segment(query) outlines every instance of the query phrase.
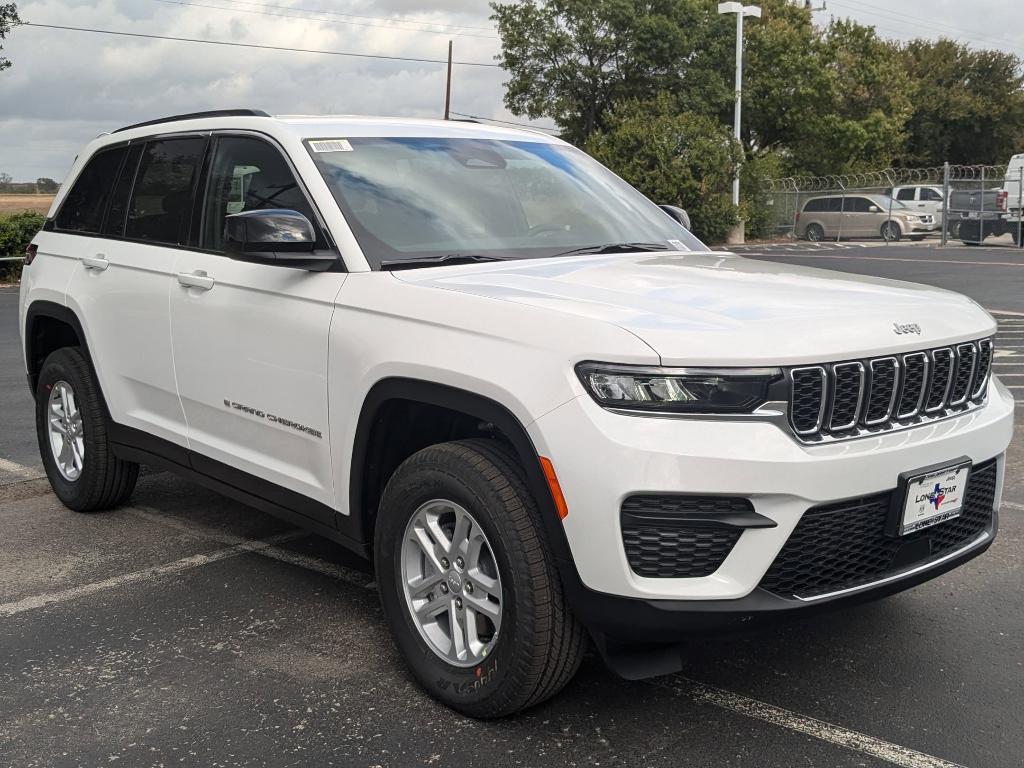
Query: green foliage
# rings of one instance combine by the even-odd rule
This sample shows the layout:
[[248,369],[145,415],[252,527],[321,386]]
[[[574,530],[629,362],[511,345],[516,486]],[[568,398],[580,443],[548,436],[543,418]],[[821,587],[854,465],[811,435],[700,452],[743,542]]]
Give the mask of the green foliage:
[[[45,218],[42,214],[27,212],[0,216],[0,257],[23,256],[28,244],[36,234],[42,228]],[[17,280],[21,271],[21,262],[0,262],[0,282],[12,282]]]
[[936,41],[915,40],[907,44],[902,52],[903,63],[910,79],[915,85],[915,108],[907,124],[907,145],[902,164],[909,167],[941,165],[945,161],[966,164],[1004,164],[1010,156],[1024,149],[1024,79],[1021,75],[1021,61],[1013,54],[991,50],[975,50],[950,40]]
[[709,241],[721,241],[738,219],[730,198],[731,182],[742,153],[727,127],[714,118],[682,111],[669,95],[661,94],[649,101],[631,100],[621,104],[606,116],[606,128],[591,135],[586,144],[587,151],[653,200],[682,207],[690,213],[694,234]]
[[[4,40],[13,27],[20,23],[16,7],[14,3],[0,3],[0,40]],[[0,54],[0,72],[8,68],[12,65],[11,61]],[[4,49],[0,46],[0,52]]]
[[[839,20],[823,28],[815,27],[810,11],[786,0],[761,0],[764,18],[746,23],[743,129],[742,139],[748,163],[767,152],[782,162],[781,174],[837,174],[895,165],[934,165],[946,160],[955,163],[1002,163],[1024,144],[1024,85],[1019,58],[1009,53],[974,50],[947,40],[900,44],[880,38],[872,27]],[[607,130],[617,105],[630,100],[649,101],[667,92],[681,110],[732,124],[735,16],[717,14],[717,0],[511,0],[491,4],[502,41],[500,61],[509,74],[505,103],[514,113],[532,118],[553,117],[567,140],[583,147],[592,134]]]

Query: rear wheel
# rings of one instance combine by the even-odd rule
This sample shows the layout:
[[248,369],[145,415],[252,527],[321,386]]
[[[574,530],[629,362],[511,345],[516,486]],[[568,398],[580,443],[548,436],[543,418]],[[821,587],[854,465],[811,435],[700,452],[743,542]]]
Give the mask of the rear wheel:
[[41,457],[50,483],[59,500],[72,510],[83,512],[98,511],[119,505],[130,497],[137,481],[139,464],[123,461],[114,456],[109,441],[99,392],[86,359],[78,348],[61,348],[49,355],[42,366],[36,392],[36,427]]
[[384,612],[398,647],[421,685],[433,696],[461,713],[482,718],[505,716],[537,704],[558,692],[576,673],[584,648],[584,630],[568,609],[554,561],[541,526],[540,513],[514,457],[494,440],[466,440],[427,447],[406,460],[389,480],[381,505],[374,538],[375,568]]
[[899,225],[893,221],[885,221],[880,230],[881,237],[887,242],[898,242],[902,236],[902,231]]
[[812,223],[807,226],[804,235],[807,240],[813,242],[819,242],[824,240],[825,234],[824,230],[820,225]]
[[960,223],[957,235],[964,244],[971,246],[980,244],[981,240],[981,230],[980,223],[975,221],[965,221]]

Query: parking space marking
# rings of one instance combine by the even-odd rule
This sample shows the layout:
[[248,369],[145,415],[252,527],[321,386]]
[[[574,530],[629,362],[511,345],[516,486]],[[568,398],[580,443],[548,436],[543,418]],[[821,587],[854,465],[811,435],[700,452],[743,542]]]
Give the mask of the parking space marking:
[[1002,262],[966,260],[932,259],[876,256],[803,253],[796,253],[790,254],[782,252],[773,252],[772,256],[783,256],[790,255],[797,258],[832,260],[866,260],[915,263],[922,264],[944,264],[1013,267],[1024,267],[1024,261],[1018,262]]
[[688,697],[699,703],[706,703],[729,710],[830,743],[906,768],[965,768],[961,765],[865,734],[797,713],[765,702],[676,675],[671,678],[673,685],[655,681],[650,684],[673,691],[678,695]]
[[258,553],[275,545],[307,535],[304,531],[296,531],[277,535],[264,540],[245,540],[233,546],[207,553],[190,556],[171,562],[58,591],[31,596],[13,602],[0,604],[0,617],[6,617],[44,607],[48,605],[70,601],[122,586],[144,582],[211,564],[235,556],[248,553]]
[[10,482],[8,478],[15,478],[14,482],[39,479],[45,476],[38,471],[24,466],[10,460],[0,457],[0,485],[4,485]]
[[[372,580],[369,574],[316,557],[274,546],[269,546],[254,553],[266,557],[291,564],[357,586],[365,587],[371,584]],[[127,511],[132,516],[179,530],[197,537],[234,545],[250,540],[193,522],[184,522],[158,511],[142,507],[133,507]],[[312,535],[303,531],[299,536]]]

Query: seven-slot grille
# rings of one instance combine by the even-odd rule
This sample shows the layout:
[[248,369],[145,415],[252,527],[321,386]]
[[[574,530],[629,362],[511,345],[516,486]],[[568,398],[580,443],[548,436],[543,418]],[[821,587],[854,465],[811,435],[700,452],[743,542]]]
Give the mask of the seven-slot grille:
[[988,339],[918,352],[824,365],[790,369],[790,423],[796,434],[803,440],[840,439],[940,418],[980,403],[984,400],[992,365],[993,341]]

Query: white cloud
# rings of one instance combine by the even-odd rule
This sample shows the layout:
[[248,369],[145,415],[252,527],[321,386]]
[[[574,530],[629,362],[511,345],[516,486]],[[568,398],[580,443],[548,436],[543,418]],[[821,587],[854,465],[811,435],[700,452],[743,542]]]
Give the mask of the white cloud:
[[[16,66],[0,74],[0,170],[26,180],[44,176],[62,179],[78,150],[96,134],[135,122],[176,113],[228,107],[256,107],[275,113],[345,113],[440,116],[444,97],[444,65],[258,50],[23,27],[15,29],[3,47]],[[291,47],[445,59],[449,35],[424,32],[423,25],[460,25],[453,36],[456,60],[492,63],[499,46],[488,19],[490,10],[483,0],[361,0],[339,7],[317,0],[180,0],[228,10],[147,0],[32,0],[18,4],[22,18],[32,22]],[[829,11],[816,16],[823,23],[832,15],[847,15],[877,26],[885,36],[949,36],[1024,54],[1024,4],[1016,0],[905,0],[895,5],[882,0],[829,0]],[[459,112],[515,120],[502,106],[504,72],[497,68],[455,67],[452,108]],[[288,6],[291,16],[309,16],[308,9],[332,8],[335,14],[315,20],[278,16],[270,6]],[[390,22],[361,17],[399,18],[420,24]]]

